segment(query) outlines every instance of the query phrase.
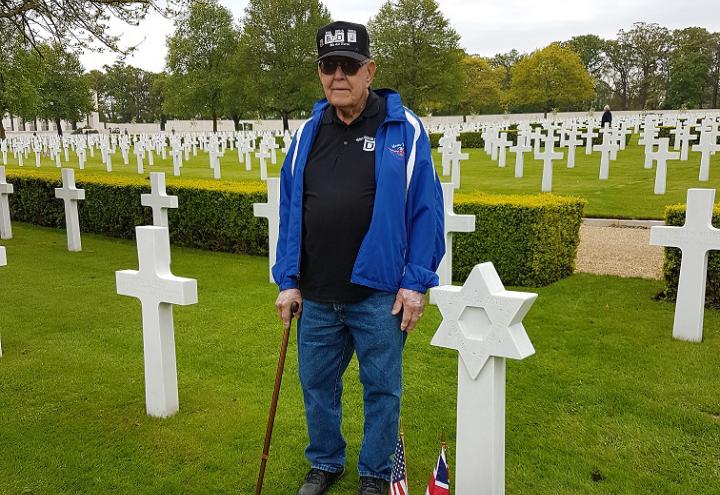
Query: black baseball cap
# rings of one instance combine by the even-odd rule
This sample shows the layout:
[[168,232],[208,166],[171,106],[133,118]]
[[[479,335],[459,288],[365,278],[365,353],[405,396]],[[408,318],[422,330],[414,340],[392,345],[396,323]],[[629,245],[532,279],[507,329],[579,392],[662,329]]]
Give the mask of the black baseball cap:
[[370,58],[369,37],[366,27],[362,24],[358,24],[342,21],[336,21],[319,29],[316,38],[318,53],[317,61],[332,56],[339,56],[351,58],[358,61],[364,61]]

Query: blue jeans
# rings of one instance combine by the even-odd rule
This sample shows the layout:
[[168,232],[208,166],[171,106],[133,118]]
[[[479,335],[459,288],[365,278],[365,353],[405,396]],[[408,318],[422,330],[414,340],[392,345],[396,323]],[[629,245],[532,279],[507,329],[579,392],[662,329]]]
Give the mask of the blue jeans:
[[396,294],[378,291],[359,303],[331,304],[304,300],[302,313],[297,323],[299,374],[304,397],[309,441],[305,454],[313,468],[334,472],[342,471],[346,458],[345,450],[346,444],[341,432],[343,375],[355,351],[358,357],[360,380],[363,385],[364,413],[364,436],[359,457],[358,470],[360,476],[369,476],[390,480],[392,464],[391,460],[398,434],[398,425],[402,388],[402,353],[407,333],[400,330],[401,315],[390,315]]

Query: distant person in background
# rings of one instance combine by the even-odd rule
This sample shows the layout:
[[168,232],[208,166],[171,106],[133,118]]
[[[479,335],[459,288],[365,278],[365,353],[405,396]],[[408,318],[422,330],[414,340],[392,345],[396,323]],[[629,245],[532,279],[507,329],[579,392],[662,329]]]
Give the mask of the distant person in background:
[[605,125],[611,126],[612,124],[612,113],[611,113],[609,105],[605,105],[604,110],[604,112],[601,119],[601,127],[605,127]]

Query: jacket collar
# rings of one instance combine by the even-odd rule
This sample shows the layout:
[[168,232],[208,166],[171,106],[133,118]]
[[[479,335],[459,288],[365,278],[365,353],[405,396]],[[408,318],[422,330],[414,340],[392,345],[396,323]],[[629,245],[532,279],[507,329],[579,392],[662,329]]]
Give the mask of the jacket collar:
[[[405,110],[399,94],[393,90],[389,89],[377,89],[379,90],[374,90],[377,95],[386,99],[386,117],[385,121],[406,121]],[[319,122],[322,120],[323,114],[329,105],[327,99],[323,98],[314,104],[312,112],[312,117],[314,121]]]

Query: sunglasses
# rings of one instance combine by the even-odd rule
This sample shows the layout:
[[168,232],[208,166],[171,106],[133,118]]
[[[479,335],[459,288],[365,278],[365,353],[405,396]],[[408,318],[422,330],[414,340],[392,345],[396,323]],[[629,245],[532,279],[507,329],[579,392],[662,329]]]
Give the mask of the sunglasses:
[[326,75],[334,75],[338,67],[340,67],[343,73],[347,76],[352,76],[356,74],[362,66],[366,64],[368,60],[361,62],[350,59],[326,59],[319,61],[318,65],[322,73]]

